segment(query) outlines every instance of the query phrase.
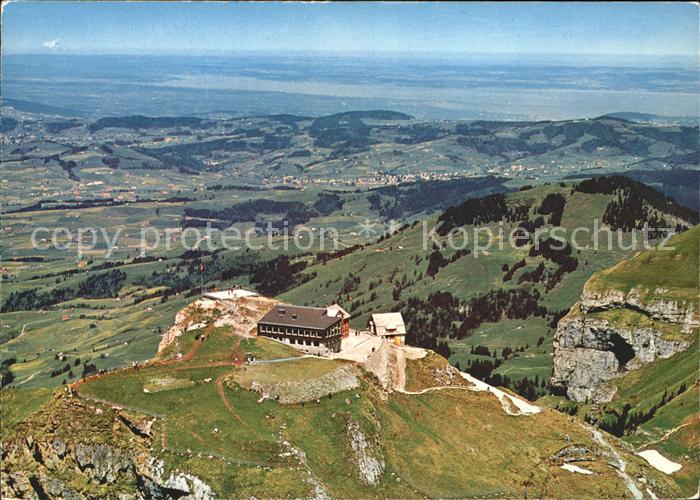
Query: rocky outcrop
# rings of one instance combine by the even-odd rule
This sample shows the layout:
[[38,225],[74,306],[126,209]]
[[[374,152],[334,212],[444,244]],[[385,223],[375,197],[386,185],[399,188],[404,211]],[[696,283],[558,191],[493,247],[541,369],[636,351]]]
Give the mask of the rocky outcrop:
[[203,500],[213,498],[214,494],[210,486],[194,475],[180,471],[172,471],[166,478],[163,473],[164,465],[161,460],[149,459],[147,470],[150,474],[142,474],[140,477],[143,485],[142,492],[146,494],[146,498],[162,498],[183,497],[195,500]]
[[81,472],[91,480],[95,480],[100,483],[106,483],[110,484],[116,481],[120,473],[131,470],[133,465],[128,453],[116,448],[104,444],[78,443],[71,447],[71,458],[75,460]]
[[[164,498],[183,497],[201,500],[214,497],[210,487],[196,476],[181,472],[172,472],[164,477],[162,463],[142,454],[136,455],[130,451],[104,444],[79,443],[67,445],[55,439],[51,444],[25,442],[12,444],[3,449],[4,472],[0,485],[3,498],[90,498],[99,493],[114,496],[120,493],[131,495],[135,498]],[[79,489],[74,489],[73,484],[82,485]],[[14,469],[13,464],[23,466]]]
[[225,300],[216,300],[205,298],[198,299],[179,311],[176,315],[174,323],[163,335],[159,344],[158,351],[159,355],[179,337],[186,332],[202,328],[210,324],[216,327],[226,326],[231,328],[232,333],[243,336],[254,334],[257,323],[277,302],[261,295]]
[[[684,301],[658,298],[650,300],[647,293],[639,288],[633,288],[627,293],[620,290],[593,291],[588,285],[581,294],[580,309],[582,313],[624,308],[637,311],[654,320],[676,324],[680,324],[683,333],[689,333],[694,327],[698,327],[699,323],[694,310],[694,306]],[[652,294],[656,297],[662,297],[668,290],[661,288],[656,288]]]
[[92,498],[102,496],[116,497],[120,494],[127,494],[134,498],[188,498],[200,500],[214,497],[212,490],[205,482],[193,475],[177,471],[164,475],[162,461],[157,460],[142,452],[136,452],[107,444],[82,443],[66,443],[60,439],[38,442],[29,439],[19,442],[14,442],[3,446],[3,473],[0,482],[0,491],[3,498]]
[[205,320],[212,319],[216,306],[216,302],[208,299],[198,299],[179,311],[176,315],[174,323],[163,335],[159,344],[158,353],[163,351],[186,331],[204,327],[206,324]]
[[[690,336],[683,336],[698,326],[692,305],[680,301],[668,300],[649,300],[648,295],[634,288],[627,293],[617,290],[605,292],[592,292],[586,289],[582,295],[580,303],[576,304],[568,315],[559,322],[554,341],[554,371],[551,383],[552,387],[566,393],[567,397],[578,402],[606,403],[612,399],[616,391],[614,384],[610,381],[657,359],[667,358],[687,348],[691,344]],[[620,311],[644,320],[632,325],[606,318],[604,314],[595,314],[607,311]],[[670,338],[667,334],[669,329],[678,333]],[[654,295],[662,294],[663,290],[656,289]]]
[[359,380],[356,368],[349,365],[344,365],[317,378],[302,380],[291,380],[273,384],[253,381],[250,389],[260,394],[262,398],[276,400],[283,404],[290,404],[311,401],[326,397],[332,394],[358,388]]
[[384,471],[385,465],[378,442],[371,442],[362,430],[358,422],[353,419],[349,419],[347,425],[347,431],[351,447],[354,453],[354,461],[359,471],[359,477],[365,484],[372,485],[376,485]]
[[[51,411],[40,416],[48,418],[45,427],[35,428],[27,424],[18,432],[3,436],[2,449],[2,473],[0,477],[0,495],[5,498],[188,498],[200,500],[215,497],[212,489],[201,479],[187,472],[173,471],[165,473],[163,462],[153,457],[150,451],[153,443],[149,428],[134,432],[132,426],[142,426],[135,418],[128,419],[130,426],[116,411],[105,409],[96,414],[95,409],[71,397],[60,396],[51,403]],[[82,433],[73,432],[66,433],[65,424],[87,419],[92,414],[92,428]],[[71,409],[75,413],[69,418],[63,418]],[[99,428],[100,434],[92,433]],[[151,419],[143,419],[150,424]]]
[[405,373],[406,357],[404,351],[393,347],[384,339],[376,349],[362,365],[364,369],[373,374],[377,379],[379,383],[385,390],[392,391],[395,389],[403,389],[405,382]]

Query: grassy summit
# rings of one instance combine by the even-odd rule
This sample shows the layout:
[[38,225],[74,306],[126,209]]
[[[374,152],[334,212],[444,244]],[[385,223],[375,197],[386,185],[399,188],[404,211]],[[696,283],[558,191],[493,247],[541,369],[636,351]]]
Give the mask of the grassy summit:
[[[700,226],[696,226],[670,239],[665,247],[642,252],[608,269],[594,275],[586,285],[587,290],[619,290],[627,293],[633,288],[643,289],[653,297],[670,299],[679,298],[697,302],[697,291],[700,286],[698,271],[700,234]],[[661,287],[663,291],[655,292]]]
[[[285,380],[322,380],[336,362],[307,358],[247,366],[231,364],[233,359],[252,348],[259,354],[279,351],[275,342],[261,338],[240,338],[223,327],[208,332],[208,339],[181,361],[157,361],[137,369],[124,369],[73,385],[78,394],[70,398],[62,388],[34,414],[19,415],[3,435],[6,442],[17,443],[29,435],[42,442],[61,436],[70,447],[81,441],[107,443],[143,452],[149,447],[153,456],[165,461],[165,471],[186,471],[207,482],[220,497],[264,496],[305,497],[322,491],[333,497],[516,496],[573,496],[620,497],[629,493],[614,468],[608,464],[606,448],[583,426],[550,409],[534,415],[511,416],[494,395],[465,387],[430,389],[444,383],[431,374],[433,369],[444,370],[448,363],[432,353],[429,363],[408,360],[407,375],[411,386],[424,388],[422,394],[387,393],[374,377],[358,368],[360,387],[303,403],[285,404],[263,399],[246,387],[256,380],[273,383]],[[671,482],[645,465],[642,460],[622,452],[629,463],[627,472],[654,479],[658,494],[673,496],[679,492]],[[118,491],[135,487],[135,478],[125,471],[115,483],[72,482],[84,494],[116,495]],[[31,455],[9,457],[8,470],[33,468],[40,475],[53,473],[43,464],[31,463]],[[567,453],[580,454],[580,465],[597,475],[587,476],[560,468]],[[136,439],[122,422],[144,422],[154,418],[150,437]],[[144,392],[155,381],[170,381],[166,390]],[[90,425],[89,433],[75,432],[75,426]]]

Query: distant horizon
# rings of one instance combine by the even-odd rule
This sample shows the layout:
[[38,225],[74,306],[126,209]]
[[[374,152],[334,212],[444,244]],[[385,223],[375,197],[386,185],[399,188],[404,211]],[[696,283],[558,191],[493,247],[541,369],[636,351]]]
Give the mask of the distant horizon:
[[248,54],[197,56],[42,55],[9,55],[2,60],[3,97],[36,102],[94,116],[133,114],[158,115],[198,114],[218,110],[235,110],[239,113],[282,113],[322,115],[355,109],[395,109],[423,118],[451,119],[550,120],[594,117],[613,112],[636,112],[667,116],[686,116],[698,107],[698,68],[678,64],[666,57],[661,63],[631,58],[590,61],[581,58],[547,59],[545,63],[526,57],[438,58],[316,57],[305,54],[291,56]]
[[177,56],[237,55],[242,54],[261,54],[285,56],[289,54],[302,55],[343,55],[360,56],[368,58],[379,57],[437,57],[449,59],[464,57],[490,57],[503,55],[514,56],[533,56],[545,58],[551,57],[572,56],[608,58],[621,57],[629,57],[655,59],[673,57],[693,59],[695,55],[679,53],[659,54],[625,53],[565,52],[553,51],[547,52],[509,51],[496,52],[480,51],[453,51],[449,52],[431,51],[375,51],[370,53],[360,50],[348,50],[292,49],[284,51],[269,49],[243,49],[239,50],[225,49],[208,49],[203,51],[139,52],[115,52],[43,51],[39,50],[31,51],[6,52],[5,55],[110,55]]
[[700,76],[698,7],[694,4],[646,3],[378,3],[117,2],[46,2],[5,3],[2,18],[2,95],[101,116],[118,112],[172,114],[209,112],[215,109],[235,109],[241,112],[277,112],[326,114],[351,109],[396,109],[425,118],[558,119],[599,116],[614,110],[670,116],[692,115],[698,108],[698,82]]
[[586,3],[505,3],[485,2],[477,3],[417,2],[413,3],[363,2],[336,3],[212,2],[14,2],[3,5],[3,55],[39,54],[162,55],[204,55],[254,53],[295,53],[339,55],[360,53],[364,56],[423,56],[460,57],[465,54],[514,56],[528,54],[551,56],[685,58],[698,62],[700,24],[697,5],[689,3]]
[[376,52],[368,54],[361,51],[319,51],[315,50],[299,51],[295,50],[284,52],[267,50],[213,51],[206,52],[172,53],[113,52],[98,53],[66,52],[4,52],[2,57],[40,56],[45,57],[124,57],[161,58],[176,57],[189,58],[262,56],[274,59],[283,59],[291,57],[306,57],[366,60],[410,60],[443,61],[455,63],[497,65],[522,65],[597,66],[638,67],[642,66],[663,67],[682,67],[700,70],[695,57],[683,54],[652,55],[642,54],[555,53],[511,52],[496,53],[480,52],[447,53],[431,52]]
[[[697,116],[690,114],[667,114],[622,110],[608,112],[592,117],[585,116],[556,119],[539,119],[533,121],[543,123],[551,123],[586,120],[594,120],[604,118],[626,120],[618,115],[646,115],[666,119],[693,119]],[[305,115],[291,113],[291,115],[313,119],[336,114],[372,111],[388,111],[406,114],[419,121],[443,121],[462,122],[478,121],[482,119],[472,118],[434,119],[417,117],[397,107],[367,109],[361,108],[355,109],[348,109],[344,111],[325,113],[309,113]],[[99,117],[87,117],[87,119],[97,120],[101,118],[112,118],[132,116],[140,116],[148,118],[171,117],[200,117],[220,113],[235,113],[235,110],[220,110],[218,111],[198,112],[181,114],[163,113],[148,113],[134,112],[110,114]],[[237,116],[237,118],[246,118],[265,117],[288,113],[260,112]],[[2,97],[3,101],[9,101],[9,106],[12,106],[12,102],[21,102],[49,106],[45,103],[23,99],[8,98]],[[516,123],[529,120],[511,119],[495,120],[498,121]]]

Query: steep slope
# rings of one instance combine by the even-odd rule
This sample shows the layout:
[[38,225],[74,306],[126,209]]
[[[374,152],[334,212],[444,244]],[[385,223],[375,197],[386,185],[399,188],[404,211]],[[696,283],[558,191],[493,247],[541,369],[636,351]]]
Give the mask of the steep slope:
[[552,386],[566,388],[567,396],[578,402],[590,400],[601,403],[611,401],[616,391],[615,383],[605,383],[657,359],[665,359],[688,348],[697,336],[698,326],[698,245],[700,241],[700,226],[672,238],[663,248],[645,251],[605,271],[596,274],[586,283],[580,300],[559,323],[555,339],[554,374]]
[[[694,215],[690,214],[687,221],[674,213],[685,215],[686,210],[647,186],[622,177],[605,177],[597,182],[538,186],[509,193],[470,199],[435,216],[404,226],[394,234],[387,234],[376,243],[346,249],[311,261],[306,269],[311,279],[281,295],[282,300],[310,305],[338,302],[353,314],[352,325],[360,330],[365,327],[369,314],[379,311],[401,310],[408,325],[410,343],[438,351],[454,364],[498,385],[505,385],[530,398],[544,394],[552,369],[552,344],[555,324],[579,298],[583,286],[591,275],[633,254],[631,225],[640,235],[644,223],[654,219],[662,226],[691,225]],[[565,239],[569,246],[559,252],[535,248],[535,233],[541,242],[556,235]],[[613,227],[613,245],[605,247],[605,231],[597,237],[594,230],[607,225],[604,217],[612,212],[609,223],[624,227]],[[508,240],[508,234],[523,230],[531,235],[512,245]],[[437,225],[442,232],[459,231],[453,240],[443,234],[427,235]],[[634,199],[636,203],[618,203],[620,198]],[[489,231],[493,238],[490,244],[486,241]]]
[[[203,328],[181,332],[180,344],[192,346],[193,354],[172,360],[159,359],[145,365],[99,375],[59,390],[38,411],[3,431],[3,496],[87,496],[116,497],[125,492],[140,497],[329,497],[362,497],[571,496],[618,497],[635,495],[646,489],[658,496],[677,496],[682,492],[667,478],[621,447],[617,441],[552,410],[537,407],[461,375],[437,354],[408,348],[405,358],[404,388],[384,385],[360,363],[298,356],[292,359],[272,340],[234,334],[235,325],[216,327],[208,320]],[[358,384],[352,389],[337,387],[325,396],[309,398],[301,394],[298,403],[269,399],[270,389],[293,381],[306,387],[326,386],[329,372],[350,372]],[[249,351],[269,361],[248,366],[235,362]]]
[[586,284],[580,300],[559,323],[554,342],[554,369],[551,383],[554,390],[566,394],[575,404],[558,401],[554,405],[579,415],[626,440],[643,452],[660,453],[682,468],[672,476],[688,495],[695,493],[700,469],[698,461],[700,424],[697,402],[698,394],[698,247],[700,243],[700,227],[695,227],[670,239],[666,250],[656,249],[642,252],[605,271],[595,274]]

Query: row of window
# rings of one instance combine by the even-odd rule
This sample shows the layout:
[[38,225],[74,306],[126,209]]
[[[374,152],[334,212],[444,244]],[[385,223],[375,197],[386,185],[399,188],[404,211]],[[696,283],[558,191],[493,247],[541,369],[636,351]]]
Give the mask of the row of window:
[[272,334],[271,338],[286,342],[292,345],[297,345],[313,347],[319,347],[323,346],[328,349],[334,352],[340,352],[340,348],[341,344],[339,341],[327,343],[322,343],[317,340],[309,340],[297,339],[285,337],[281,335],[276,335]]
[[[307,337],[320,338],[324,337],[323,332],[318,330],[314,330],[294,327],[289,327],[260,324],[258,326],[260,333],[264,333],[294,335]],[[339,335],[340,329],[339,325],[334,325],[329,332],[329,336]]]

